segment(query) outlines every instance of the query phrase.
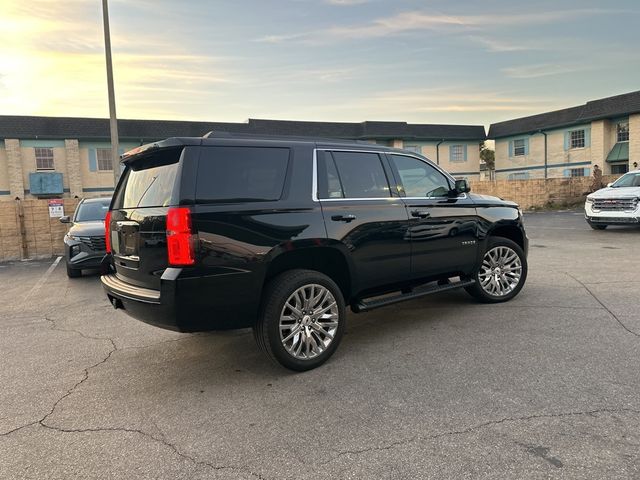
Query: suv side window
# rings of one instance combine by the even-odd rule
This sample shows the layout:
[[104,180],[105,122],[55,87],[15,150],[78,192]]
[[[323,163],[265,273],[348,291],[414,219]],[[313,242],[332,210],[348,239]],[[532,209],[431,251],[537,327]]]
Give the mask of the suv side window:
[[[319,173],[326,178],[326,190],[319,193],[320,198],[385,198],[391,196],[390,187],[378,153],[334,151],[335,152],[325,152],[324,172]],[[323,166],[321,161],[318,165]]]
[[259,147],[232,147],[214,146],[212,147],[203,147],[198,166],[196,189],[196,198],[198,202],[267,201],[274,201],[281,198],[289,159],[289,148]]
[[427,163],[418,159],[401,155],[392,155],[388,155],[399,174],[399,189],[405,193],[407,197],[436,198],[447,197],[450,191],[451,187],[449,180],[440,172],[435,168]]

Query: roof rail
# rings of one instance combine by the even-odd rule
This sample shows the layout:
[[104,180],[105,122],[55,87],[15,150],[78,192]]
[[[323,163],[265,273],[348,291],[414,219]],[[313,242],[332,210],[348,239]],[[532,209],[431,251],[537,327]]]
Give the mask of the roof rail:
[[338,138],[319,137],[311,136],[289,135],[257,134],[255,133],[239,133],[217,130],[206,133],[202,138],[242,138],[253,139],[280,140],[287,140],[310,141],[316,142],[361,144],[372,145],[372,143],[362,140]]

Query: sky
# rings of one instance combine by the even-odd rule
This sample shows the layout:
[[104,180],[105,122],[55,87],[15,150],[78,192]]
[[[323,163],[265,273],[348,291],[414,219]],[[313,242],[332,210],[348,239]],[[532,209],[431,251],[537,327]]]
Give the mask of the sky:
[[[192,120],[241,122],[251,118],[329,121],[354,121],[375,120],[482,125],[580,104],[586,101],[640,89],[640,53],[638,32],[640,25],[640,1],[543,0],[522,2],[515,0],[271,0],[109,0],[117,111],[119,118]],[[96,117],[108,117],[101,0],[0,0],[0,114]]]

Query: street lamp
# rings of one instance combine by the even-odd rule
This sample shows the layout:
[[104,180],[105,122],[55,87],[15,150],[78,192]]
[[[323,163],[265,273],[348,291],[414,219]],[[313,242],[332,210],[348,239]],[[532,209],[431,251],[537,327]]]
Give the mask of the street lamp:
[[108,7],[107,0],[102,0],[105,48],[107,76],[110,123],[111,149],[114,183],[114,190],[118,182],[120,171],[119,164],[120,160],[119,155],[119,149],[118,130],[116,112],[114,86],[110,36]]

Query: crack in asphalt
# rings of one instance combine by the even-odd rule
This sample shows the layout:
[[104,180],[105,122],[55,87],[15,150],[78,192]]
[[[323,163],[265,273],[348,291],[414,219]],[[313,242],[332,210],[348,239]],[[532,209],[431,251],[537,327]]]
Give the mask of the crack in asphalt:
[[634,331],[627,327],[609,307],[600,300],[590,288],[586,284],[570,273],[563,272],[568,276],[581,285],[601,306],[619,323],[621,327],[631,334],[637,337],[640,337],[640,333]]
[[319,465],[324,465],[330,463],[341,456],[350,455],[356,455],[376,451],[384,451],[416,442],[438,439],[444,437],[468,434],[485,428],[506,423],[549,418],[558,418],[589,415],[590,416],[597,416],[598,413],[627,413],[640,414],[640,410],[628,408],[602,408],[587,411],[565,412],[553,414],[540,414],[517,417],[506,417],[498,420],[494,420],[486,422],[460,430],[454,430],[431,435],[417,435],[408,439],[395,441],[384,446],[373,446],[360,449],[344,450],[333,450],[336,454],[334,457]]
[[39,426],[49,430],[65,433],[119,432],[139,434],[171,449],[176,455],[189,461],[196,465],[206,467],[216,471],[225,470],[232,470],[248,474],[261,480],[267,480],[264,476],[245,467],[229,465],[218,465],[197,459],[180,450],[173,444],[167,440],[165,434],[156,426],[161,438],[159,438],[140,429],[121,427],[96,427],[80,429],[65,428],[48,424],[46,420],[54,414],[56,409],[61,402],[74,393],[76,389],[89,379],[91,370],[104,364],[110,359],[114,352],[129,349],[139,349],[167,343],[175,342],[189,338],[193,338],[195,335],[181,338],[162,341],[147,346],[117,347],[113,339],[108,337],[100,337],[87,335],[77,330],[60,328],[54,319],[46,315],[44,319],[49,323],[52,330],[76,334],[85,339],[106,341],[110,343],[111,348],[104,358],[98,362],[85,368],[82,378],[78,381],[63,395],[55,401],[50,410],[40,419],[20,426],[6,432],[0,433],[0,437],[6,437],[14,433],[31,426]]
[[166,440],[164,433],[158,428],[161,435],[157,437],[146,432],[144,430],[124,427],[95,427],[89,428],[71,429],[49,425],[39,422],[41,426],[47,429],[63,433],[90,433],[113,432],[120,432],[137,434],[169,448],[178,456],[196,465],[212,469],[217,471],[224,470],[230,470],[237,471],[248,474],[261,480],[268,480],[263,476],[245,467],[232,465],[216,465],[205,461],[199,460],[188,454],[181,451],[172,443]]

